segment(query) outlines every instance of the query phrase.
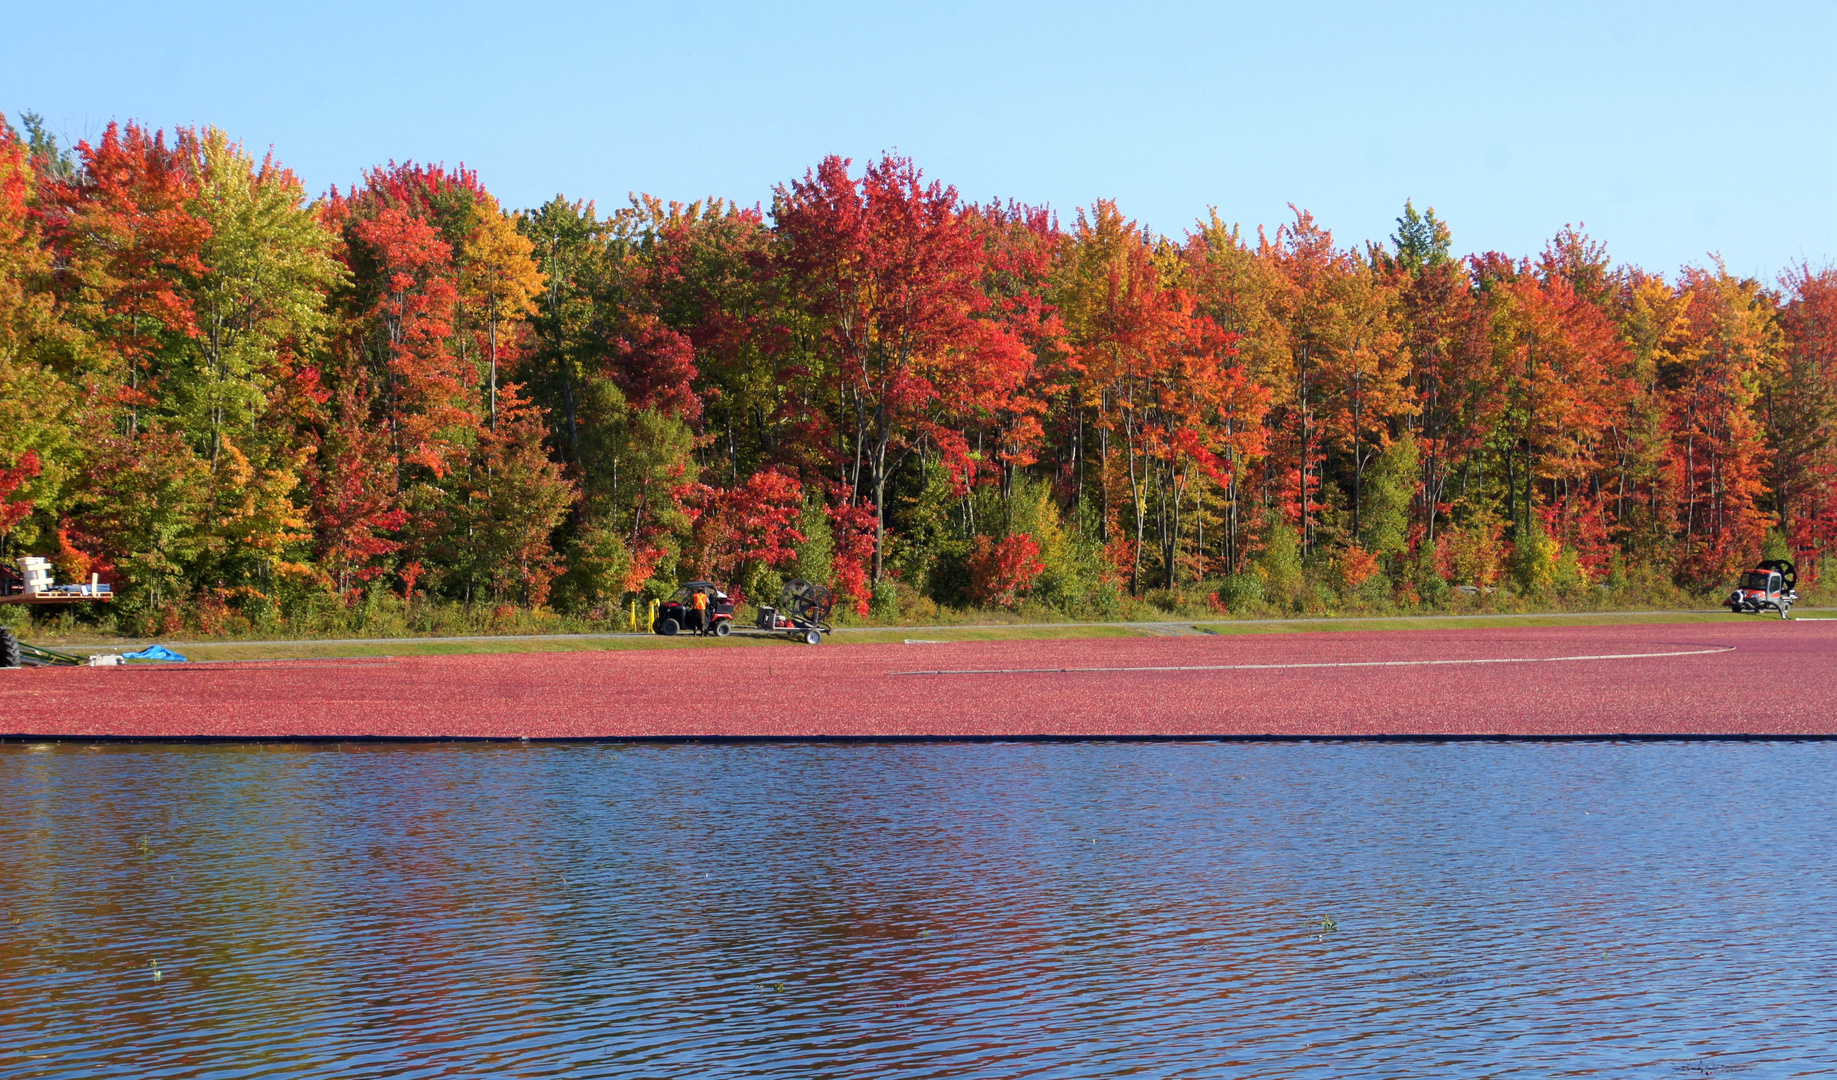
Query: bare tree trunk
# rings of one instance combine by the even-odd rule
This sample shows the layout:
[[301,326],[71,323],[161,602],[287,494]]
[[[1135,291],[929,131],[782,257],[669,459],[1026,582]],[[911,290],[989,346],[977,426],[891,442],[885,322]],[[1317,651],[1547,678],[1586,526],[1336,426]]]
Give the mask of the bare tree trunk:
[[490,429],[494,434],[497,430],[498,418],[498,321],[496,313],[496,305],[494,299],[490,316],[488,335],[490,356],[489,361],[490,370],[489,377],[489,401]]

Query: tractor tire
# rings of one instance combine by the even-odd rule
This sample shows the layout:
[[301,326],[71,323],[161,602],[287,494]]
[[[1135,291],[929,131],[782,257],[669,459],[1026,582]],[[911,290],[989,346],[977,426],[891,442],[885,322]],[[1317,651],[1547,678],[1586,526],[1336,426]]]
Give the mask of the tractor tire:
[[668,637],[677,635],[679,627],[675,619],[666,617],[660,620],[657,626],[657,631],[660,635]]
[[822,637],[821,632],[815,629],[810,629],[805,632],[804,639],[807,644],[814,645],[822,644]]
[[727,621],[722,621],[715,624],[713,631],[714,635],[718,638],[724,638],[730,635],[732,631],[731,623]]
[[17,668],[22,666],[19,640],[12,629],[0,628],[0,668]]

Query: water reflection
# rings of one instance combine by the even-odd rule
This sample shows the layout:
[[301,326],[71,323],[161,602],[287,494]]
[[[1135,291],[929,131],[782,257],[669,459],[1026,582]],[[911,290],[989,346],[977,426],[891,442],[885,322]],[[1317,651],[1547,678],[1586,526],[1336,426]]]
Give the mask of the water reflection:
[[0,746],[0,1076],[982,1076],[1817,1075],[1835,1066],[1833,811],[1837,744],[523,745]]

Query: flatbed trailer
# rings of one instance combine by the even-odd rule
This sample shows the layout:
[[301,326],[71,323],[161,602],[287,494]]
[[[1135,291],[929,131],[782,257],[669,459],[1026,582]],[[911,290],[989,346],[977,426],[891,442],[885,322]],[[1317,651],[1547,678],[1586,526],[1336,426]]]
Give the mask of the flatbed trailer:
[[[81,603],[111,602],[113,598],[112,588],[93,573],[87,583],[55,584],[49,561],[39,557],[26,556],[19,559],[17,568],[0,561],[0,605],[47,605],[64,606]],[[75,665],[87,662],[83,657],[31,645],[20,640],[11,628],[0,628],[0,668],[14,669],[24,666]]]
[[17,568],[0,561],[0,604],[57,605],[91,602],[109,602],[113,599],[112,586],[101,581],[98,574],[91,574],[88,582],[58,584],[54,581],[49,560],[40,557],[26,556],[19,559]]
[[0,604],[61,605],[94,602],[108,602],[112,600],[112,593],[105,584],[99,592],[72,593],[64,592],[0,595]]

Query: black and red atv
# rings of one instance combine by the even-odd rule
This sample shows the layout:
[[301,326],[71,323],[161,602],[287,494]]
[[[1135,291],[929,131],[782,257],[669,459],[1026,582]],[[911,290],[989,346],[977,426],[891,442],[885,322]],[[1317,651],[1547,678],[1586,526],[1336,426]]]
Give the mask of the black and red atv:
[[[661,604],[652,631],[663,636],[672,636],[684,631],[704,635],[727,637],[732,631],[734,608],[726,592],[712,582],[694,581],[681,586],[671,599]],[[698,593],[706,598],[705,607],[698,613],[693,600]],[[698,614],[706,618],[698,620]]]
[[1776,611],[1780,619],[1786,619],[1791,606],[1798,598],[1796,591],[1796,569],[1793,562],[1786,560],[1768,560],[1760,562],[1756,568],[1743,573],[1735,589],[1722,604],[1733,612],[1762,614]]

